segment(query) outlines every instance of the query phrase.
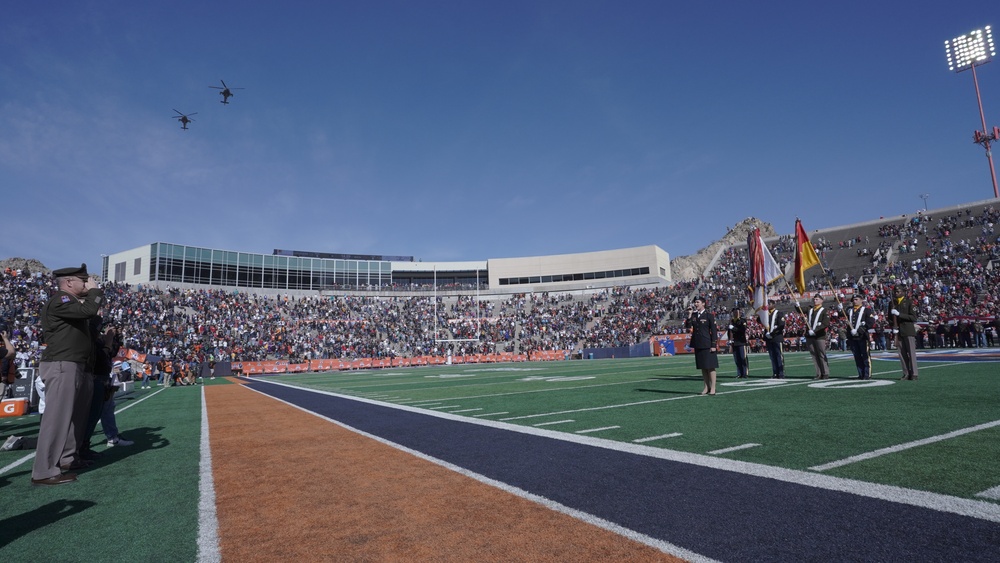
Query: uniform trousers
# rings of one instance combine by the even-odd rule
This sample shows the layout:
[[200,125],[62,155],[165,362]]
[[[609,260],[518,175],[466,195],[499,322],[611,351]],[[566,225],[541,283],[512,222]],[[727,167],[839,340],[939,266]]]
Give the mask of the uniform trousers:
[[866,379],[870,378],[871,371],[870,352],[868,340],[863,339],[851,338],[849,341],[856,365],[858,376],[862,379]]
[[93,382],[92,397],[88,412],[88,418],[84,434],[84,439],[80,443],[81,451],[86,451],[90,449],[90,441],[96,429],[97,423],[102,420],[102,414],[105,401],[105,391],[109,380],[108,376],[91,376]]
[[829,368],[827,355],[826,351],[827,347],[827,342],[825,337],[812,337],[806,336],[806,348],[812,357],[816,368],[816,376],[820,378],[829,378]]
[[898,334],[896,343],[902,367],[903,377],[916,378],[918,375],[918,371],[915,353],[916,347],[915,337]]
[[782,348],[783,342],[783,338],[779,337],[773,337],[766,340],[766,346],[772,366],[772,372],[775,377],[784,377],[784,371],[783,352]]
[[733,354],[737,372],[737,376],[741,378],[749,376],[748,375],[749,370],[747,352],[747,344],[733,344]]
[[51,478],[61,474],[60,465],[68,465],[77,459],[78,440],[83,437],[89,405],[92,397],[92,379],[84,370],[84,364],[65,361],[41,361],[39,367],[40,377],[45,385],[45,412],[41,419],[35,457],[32,470],[32,478],[37,480]]

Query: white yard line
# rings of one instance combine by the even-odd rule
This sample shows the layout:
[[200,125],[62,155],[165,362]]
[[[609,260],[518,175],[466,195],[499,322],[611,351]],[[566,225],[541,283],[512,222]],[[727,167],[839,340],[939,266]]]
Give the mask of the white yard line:
[[571,419],[562,420],[535,424],[532,426],[538,427],[554,425],[569,423],[575,422],[576,421]]
[[710,455],[715,455],[733,452],[760,446],[762,444],[750,443],[745,444],[706,452]]
[[675,433],[671,433],[657,436],[647,437],[633,440],[634,443],[643,443],[662,439],[678,437],[684,434],[676,432]]
[[609,426],[605,427],[581,430],[574,432],[577,434],[585,434],[604,431],[607,430],[617,429],[621,426]]
[[1000,486],[998,486],[975,494],[976,497],[986,498],[1000,501]]
[[201,388],[201,434],[200,438],[199,485],[197,559],[198,563],[217,563],[222,561],[219,543],[218,523],[212,464],[207,407],[205,399],[205,387]]
[[809,469],[815,471],[823,471],[882,456],[929,444],[954,438],[969,433],[1000,426],[1000,420],[990,422],[954,431],[943,434],[880,449],[860,454],[839,460],[811,467]]

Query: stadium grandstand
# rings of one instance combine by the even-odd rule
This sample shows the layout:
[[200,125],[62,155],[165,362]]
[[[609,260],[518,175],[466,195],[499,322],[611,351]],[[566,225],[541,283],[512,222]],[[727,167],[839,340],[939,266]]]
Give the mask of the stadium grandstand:
[[[268,255],[158,243],[108,255],[102,264],[109,304],[104,316],[124,329],[126,347],[133,353],[193,362],[280,362],[283,369],[309,370],[388,365],[417,357],[430,364],[445,357],[459,361],[498,361],[579,357],[604,351],[618,357],[656,353],[655,339],[663,334],[682,342],[684,312],[693,295],[707,295],[710,307],[723,322],[732,307],[748,307],[746,241],[748,229],[761,225],[765,242],[782,267],[794,261],[794,236],[777,234],[771,226],[750,217],[695,256],[671,260],[658,246],[555,256],[493,259],[467,262],[421,262],[406,256],[342,255],[278,250]],[[923,319],[918,347],[995,346],[997,309],[1000,302],[1000,248],[995,227],[1000,214],[995,199],[808,232],[824,267],[807,271],[808,290],[838,300],[859,291],[877,311],[884,309],[891,286],[905,283],[919,304]],[[36,270],[7,267],[3,274],[4,316],[13,320],[15,342],[24,367],[36,364],[41,336],[36,318],[49,280]],[[796,349],[804,329],[795,303],[803,298],[780,280],[770,290],[789,314],[788,348]]]

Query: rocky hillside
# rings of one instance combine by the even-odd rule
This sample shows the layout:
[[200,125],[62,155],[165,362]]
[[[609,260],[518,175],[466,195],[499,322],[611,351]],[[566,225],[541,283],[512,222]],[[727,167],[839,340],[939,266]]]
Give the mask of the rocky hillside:
[[26,271],[33,273],[40,272],[47,274],[51,271],[40,262],[38,260],[15,257],[2,260],[0,260],[0,266],[3,270],[10,269]]
[[703,248],[693,255],[678,257],[671,260],[671,272],[673,281],[686,281],[700,278],[706,268],[719,250],[732,245],[746,242],[748,232],[754,228],[759,228],[764,239],[778,235],[773,226],[753,217],[748,217],[733,227],[729,229],[724,237]]

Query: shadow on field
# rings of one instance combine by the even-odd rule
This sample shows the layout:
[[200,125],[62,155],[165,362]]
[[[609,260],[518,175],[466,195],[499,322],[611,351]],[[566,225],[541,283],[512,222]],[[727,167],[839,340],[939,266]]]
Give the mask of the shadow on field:
[[664,394],[685,395],[695,395],[698,393],[695,391],[685,391],[673,390],[651,389],[639,388],[635,391],[642,392],[647,392]]
[[77,514],[96,505],[94,501],[76,500],[57,500],[22,514],[0,520],[0,549],[13,541],[34,531],[49,525],[63,518]]
[[[164,448],[170,445],[170,441],[162,437],[160,433],[165,427],[139,427],[126,430],[120,435],[135,443],[129,446],[111,446],[107,447],[103,454],[106,458],[116,460],[121,459],[140,452]],[[99,430],[95,435],[103,438],[103,435]]]

